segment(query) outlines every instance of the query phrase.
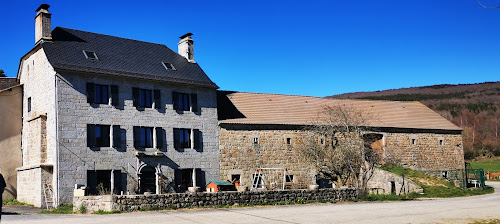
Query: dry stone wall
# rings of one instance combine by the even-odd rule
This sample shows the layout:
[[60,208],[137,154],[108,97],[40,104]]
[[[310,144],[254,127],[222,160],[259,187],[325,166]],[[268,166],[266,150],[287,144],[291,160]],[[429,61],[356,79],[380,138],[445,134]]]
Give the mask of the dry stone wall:
[[73,204],[75,211],[83,205],[86,207],[87,212],[97,211],[99,209],[107,211],[113,210],[126,211],[146,210],[151,209],[170,209],[200,207],[212,207],[224,205],[238,205],[269,204],[283,202],[312,202],[335,201],[343,201],[356,199],[358,196],[358,190],[354,189],[322,189],[318,190],[295,190],[273,191],[258,191],[236,192],[221,192],[177,193],[143,196],[145,195],[126,195],[122,196],[118,195],[108,196],[94,196],[74,197]]

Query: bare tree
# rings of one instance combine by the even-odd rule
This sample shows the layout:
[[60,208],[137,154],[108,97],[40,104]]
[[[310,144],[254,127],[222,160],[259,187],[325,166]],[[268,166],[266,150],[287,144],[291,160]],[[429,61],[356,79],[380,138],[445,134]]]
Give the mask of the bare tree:
[[306,159],[312,164],[320,178],[324,178],[336,183],[341,186],[349,186],[358,188],[363,192],[366,190],[368,181],[373,175],[375,168],[374,166],[380,161],[380,157],[377,151],[377,139],[381,139],[380,135],[367,132],[366,127],[371,117],[367,112],[356,109],[349,105],[338,105],[336,106],[325,106],[319,114],[317,122],[313,125],[306,128],[307,138],[304,142],[301,152]]

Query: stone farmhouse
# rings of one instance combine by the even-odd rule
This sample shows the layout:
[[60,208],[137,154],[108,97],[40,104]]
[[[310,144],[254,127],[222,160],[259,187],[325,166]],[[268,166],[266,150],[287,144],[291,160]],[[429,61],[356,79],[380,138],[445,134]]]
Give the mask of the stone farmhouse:
[[[382,146],[380,153],[386,161],[396,162],[410,168],[435,174],[453,180],[463,181],[462,173],[465,168],[463,152],[461,129],[422,104],[418,102],[375,101],[361,100],[337,100],[304,96],[235,92],[222,91],[218,93],[219,125],[219,138],[221,178],[234,179],[240,179],[241,184],[249,186],[255,181],[262,181],[255,168],[272,168],[287,169],[285,181],[289,188],[305,188],[316,181],[315,172],[301,156],[298,151],[306,133],[304,127],[319,122],[318,115],[326,105],[331,106],[339,105],[348,106],[361,111],[367,111],[373,115],[373,119],[369,120],[364,135],[375,135]],[[321,186],[323,181],[318,180]]]
[[35,32],[35,47],[22,57],[17,77],[24,90],[22,115],[22,166],[17,169],[18,181],[17,198],[39,207],[50,203],[71,203],[75,186],[86,186],[89,193],[108,192],[119,194],[152,192],[183,191],[188,187],[199,186],[204,187],[207,180],[219,180],[218,125],[216,103],[216,86],[194,60],[192,34],[181,36],[178,54],[162,44],[150,43],[71,29],[58,27],[51,31],[51,16],[45,3],[37,9]]
[[[312,123],[322,105],[350,104],[360,109],[372,111],[379,118],[367,126],[366,134],[377,136],[383,147],[383,156],[415,169],[447,175],[464,169],[461,129],[418,102],[357,101],[323,99],[314,97],[220,91],[195,61],[192,34],[181,35],[177,53],[163,45],[60,27],[51,28],[51,16],[48,5],[43,4],[36,10],[35,25],[35,47],[21,58],[16,83],[11,80],[9,86],[0,89],[0,109],[11,108],[15,115],[0,116],[0,149],[7,152],[10,161],[0,158],[1,173],[9,172],[8,181],[12,187],[17,172],[17,199],[40,207],[72,203],[75,188],[85,187],[87,194],[133,194],[195,191],[202,190],[209,181],[240,179],[242,185],[251,186],[255,177],[256,167],[288,168],[283,180],[289,188],[304,188],[316,182],[314,170],[297,154],[298,144],[304,136],[303,128]],[[13,96],[7,102],[3,95]]]

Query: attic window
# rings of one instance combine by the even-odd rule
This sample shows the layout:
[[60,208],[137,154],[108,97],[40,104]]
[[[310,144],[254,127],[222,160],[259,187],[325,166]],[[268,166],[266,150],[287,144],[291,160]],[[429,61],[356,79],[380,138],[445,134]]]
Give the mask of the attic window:
[[174,66],[170,63],[164,62],[162,62],[163,66],[167,69],[165,70],[171,70],[175,71],[176,70]]
[[85,50],[83,51],[86,58],[90,60],[98,60],[98,58],[95,52],[91,51],[87,51]]

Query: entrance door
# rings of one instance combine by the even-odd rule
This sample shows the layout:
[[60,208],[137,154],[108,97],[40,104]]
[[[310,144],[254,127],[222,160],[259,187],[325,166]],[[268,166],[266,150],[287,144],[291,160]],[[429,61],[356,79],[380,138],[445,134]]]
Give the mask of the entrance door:
[[140,192],[142,195],[145,191],[146,192],[156,193],[156,173],[154,168],[149,166],[146,167],[145,167],[141,170],[140,179]]

